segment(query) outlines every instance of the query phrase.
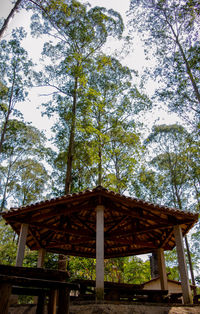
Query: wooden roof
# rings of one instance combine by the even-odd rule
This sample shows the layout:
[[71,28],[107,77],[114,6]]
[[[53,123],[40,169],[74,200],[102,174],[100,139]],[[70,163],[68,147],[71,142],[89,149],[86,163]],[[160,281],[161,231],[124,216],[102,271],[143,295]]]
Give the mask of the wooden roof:
[[95,209],[97,205],[101,204],[105,206],[104,218],[105,222],[104,230],[105,234],[105,258],[119,257],[149,253],[161,247],[165,250],[171,250],[175,245],[175,241],[173,233],[173,226],[177,224],[181,225],[184,236],[198,220],[198,214],[194,214],[163,206],[157,205],[113,192],[100,186],[91,190],[87,190],[83,192],[71,194],[23,207],[17,208],[13,208],[9,211],[2,213],[3,217],[19,235],[21,223],[29,223],[29,228],[27,242],[28,247],[33,250],[44,248],[50,252],[75,256],[91,257],[95,259],[96,253],[96,216]]

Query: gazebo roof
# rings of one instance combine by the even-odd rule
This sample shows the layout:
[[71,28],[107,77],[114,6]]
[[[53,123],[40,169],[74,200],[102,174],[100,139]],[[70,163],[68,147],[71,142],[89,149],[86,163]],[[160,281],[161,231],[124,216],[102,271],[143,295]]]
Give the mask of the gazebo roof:
[[163,206],[157,205],[113,192],[102,187],[98,186],[92,190],[87,190],[83,192],[71,194],[19,208],[13,208],[9,211],[2,213],[3,217],[19,235],[21,223],[25,223],[29,224],[29,229],[27,239],[27,244],[30,249],[37,250],[44,247],[47,251],[61,254],[95,258],[96,254],[96,214],[95,209],[97,205],[104,205],[105,209],[104,214],[105,258],[110,258],[142,254],[151,252],[158,248],[169,250],[173,249],[175,245],[175,241],[173,230],[173,225],[181,225],[183,236],[191,229],[198,219],[198,214],[194,214]]

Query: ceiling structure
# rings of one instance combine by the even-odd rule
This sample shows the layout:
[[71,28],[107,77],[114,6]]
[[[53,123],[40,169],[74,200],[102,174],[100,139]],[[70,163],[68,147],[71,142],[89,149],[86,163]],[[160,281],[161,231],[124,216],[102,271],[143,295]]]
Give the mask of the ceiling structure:
[[50,252],[74,256],[78,256],[96,258],[96,213],[95,209],[97,205],[104,205],[104,242],[105,258],[109,258],[136,255],[150,253],[159,248],[166,250],[174,249],[175,241],[173,230],[173,225],[180,225],[184,236],[191,229],[198,219],[198,214],[186,212],[164,206],[157,205],[130,197],[113,192],[102,187],[98,186],[92,190],[87,190],[83,192],[66,195],[61,197],[18,208],[14,208],[1,214],[7,223],[19,234],[22,222],[29,224],[29,228],[26,245],[32,250],[36,250],[43,248]]

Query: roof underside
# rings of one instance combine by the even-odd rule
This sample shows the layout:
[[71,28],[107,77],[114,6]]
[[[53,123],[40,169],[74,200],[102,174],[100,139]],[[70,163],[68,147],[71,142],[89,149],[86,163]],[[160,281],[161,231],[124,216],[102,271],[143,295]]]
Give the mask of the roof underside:
[[2,214],[3,217],[19,235],[21,223],[29,223],[29,228],[27,242],[28,247],[34,251],[44,247],[47,251],[62,254],[95,258],[96,254],[96,214],[95,209],[97,205],[101,204],[105,206],[104,216],[105,248],[105,258],[119,257],[149,253],[161,247],[165,250],[169,250],[173,249],[175,245],[175,241],[173,233],[173,226],[178,224],[182,226],[183,235],[185,235],[198,219],[198,215],[184,212],[162,206],[156,205],[132,198],[117,194],[102,187],[98,187],[92,190],[65,196],[51,200],[11,210]]

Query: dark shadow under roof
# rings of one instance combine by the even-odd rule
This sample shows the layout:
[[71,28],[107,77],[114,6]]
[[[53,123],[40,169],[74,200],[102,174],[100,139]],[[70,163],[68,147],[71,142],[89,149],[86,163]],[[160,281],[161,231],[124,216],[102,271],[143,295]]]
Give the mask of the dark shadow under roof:
[[19,235],[21,223],[29,223],[29,228],[27,242],[28,247],[34,251],[44,247],[47,251],[61,254],[95,258],[96,254],[96,215],[95,210],[96,206],[100,204],[105,206],[104,218],[105,248],[105,258],[109,258],[127,256],[149,253],[161,247],[165,250],[170,250],[174,248],[175,242],[173,231],[173,225],[181,225],[183,236],[191,229],[198,219],[198,214],[194,214],[167,207],[154,204],[119,194],[99,186],[94,189],[68,195],[19,208],[13,208],[9,211],[2,213],[3,217]]

